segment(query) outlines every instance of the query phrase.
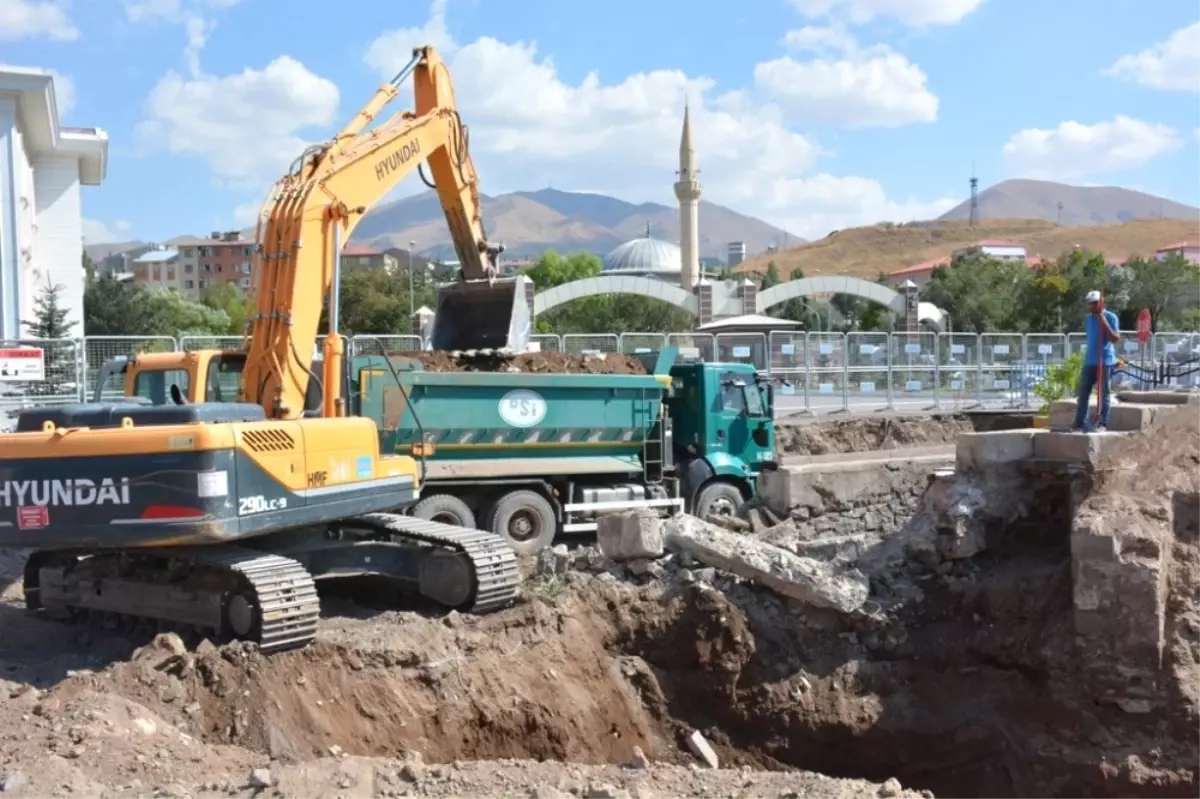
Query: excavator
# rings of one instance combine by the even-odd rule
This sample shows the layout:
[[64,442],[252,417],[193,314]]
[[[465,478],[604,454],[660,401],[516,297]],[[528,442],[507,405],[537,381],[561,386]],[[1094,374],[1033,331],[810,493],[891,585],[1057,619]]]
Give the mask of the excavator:
[[[169,353],[149,357],[174,359],[138,376],[157,381],[171,401],[156,403],[134,396],[108,402],[29,408],[20,413],[15,432],[0,435],[0,547],[31,548],[23,580],[28,609],[54,618],[98,617],[109,625],[156,623],[161,627],[191,629],[218,638],[254,641],[264,653],[302,647],[314,638],[320,613],[317,579],[376,574],[408,585],[442,605],[477,613],[495,611],[514,600],[520,583],[513,551],[498,535],[401,515],[418,497],[426,444],[414,444],[411,453],[381,455],[375,422],[345,413],[343,362],[346,341],[338,332],[340,250],[364,214],[410,173],[427,164],[462,266],[458,281],[439,287],[433,341],[442,349],[523,350],[530,331],[525,277],[501,278],[496,265],[502,246],[489,243],[482,223],[477,180],[447,67],[432,47],[418,47],[409,63],[329,141],[305,150],[264,201],[256,236],[256,303],[244,351]],[[415,107],[370,127],[409,77],[414,83]],[[314,369],[314,347],[324,304],[329,309],[322,368]],[[188,388],[207,385],[201,396]]]

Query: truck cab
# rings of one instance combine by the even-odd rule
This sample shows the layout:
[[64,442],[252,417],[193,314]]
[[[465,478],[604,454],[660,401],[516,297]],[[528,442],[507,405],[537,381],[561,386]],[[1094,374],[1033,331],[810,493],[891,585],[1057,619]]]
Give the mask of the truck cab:
[[671,445],[675,458],[681,493],[688,506],[704,513],[729,514],[754,494],[757,477],[764,467],[775,459],[774,394],[770,382],[747,363],[676,363],[671,369],[672,391],[665,401],[671,422]]

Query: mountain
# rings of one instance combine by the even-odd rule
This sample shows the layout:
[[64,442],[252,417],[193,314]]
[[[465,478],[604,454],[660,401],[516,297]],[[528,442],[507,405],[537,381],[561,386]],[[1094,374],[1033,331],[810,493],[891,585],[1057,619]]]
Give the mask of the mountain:
[[[645,235],[648,224],[652,236],[669,241],[679,240],[678,209],[655,203],[635,204],[604,195],[545,189],[494,196],[481,195],[481,205],[490,240],[505,243],[507,254],[514,257],[535,257],[548,248],[560,251],[587,251],[603,254],[629,239]],[[378,207],[367,214],[356,229],[351,240],[378,248],[407,247],[409,241],[415,241],[417,250],[440,258],[451,257],[453,252],[441,207],[433,190]],[[725,260],[729,241],[744,241],[749,254],[761,252],[773,245],[783,247],[804,240],[757,219],[736,212],[722,206],[702,201],[700,205],[700,256]]]
[[[1068,226],[1092,226],[1127,222],[1137,219],[1175,219],[1200,220],[1200,209],[1170,200],[1138,191],[1116,187],[1087,187],[1035,180],[1015,179],[1001,182],[986,189],[978,195],[980,219],[1040,219]],[[940,220],[968,220],[970,213],[969,199],[941,216]],[[1061,220],[1058,212],[1061,202]]]

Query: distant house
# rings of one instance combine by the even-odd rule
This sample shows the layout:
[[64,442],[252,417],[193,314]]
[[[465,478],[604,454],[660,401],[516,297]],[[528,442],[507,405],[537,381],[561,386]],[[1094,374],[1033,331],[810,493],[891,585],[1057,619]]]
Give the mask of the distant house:
[[928,281],[932,275],[933,270],[939,267],[949,266],[951,260],[950,255],[923,262],[891,272],[888,276],[889,282],[898,287],[907,280],[911,280],[918,286],[922,285]]
[[1200,242],[1192,241],[1182,241],[1162,247],[1156,250],[1155,255],[1157,259],[1162,260],[1171,255],[1177,255],[1181,256],[1191,263],[1196,264],[1200,264]]
[[973,255],[981,255],[1002,260],[1027,260],[1027,251],[1026,246],[1020,243],[1000,240],[984,240],[953,251],[953,257],[965,257]]
[[343,268],[350,267],[356,267],[385,270],[390,273],[396,269],[396,260],[391,254],[360,244],[350,243],[343,247],[341,255],[341,264]]

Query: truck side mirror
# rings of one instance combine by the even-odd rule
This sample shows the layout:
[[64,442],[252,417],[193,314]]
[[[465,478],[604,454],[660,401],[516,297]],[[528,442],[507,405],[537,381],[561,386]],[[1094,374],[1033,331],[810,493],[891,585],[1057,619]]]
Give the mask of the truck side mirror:
[[767,414],[770,418],[774,416],[775,400],[774,383],[767,383]]

